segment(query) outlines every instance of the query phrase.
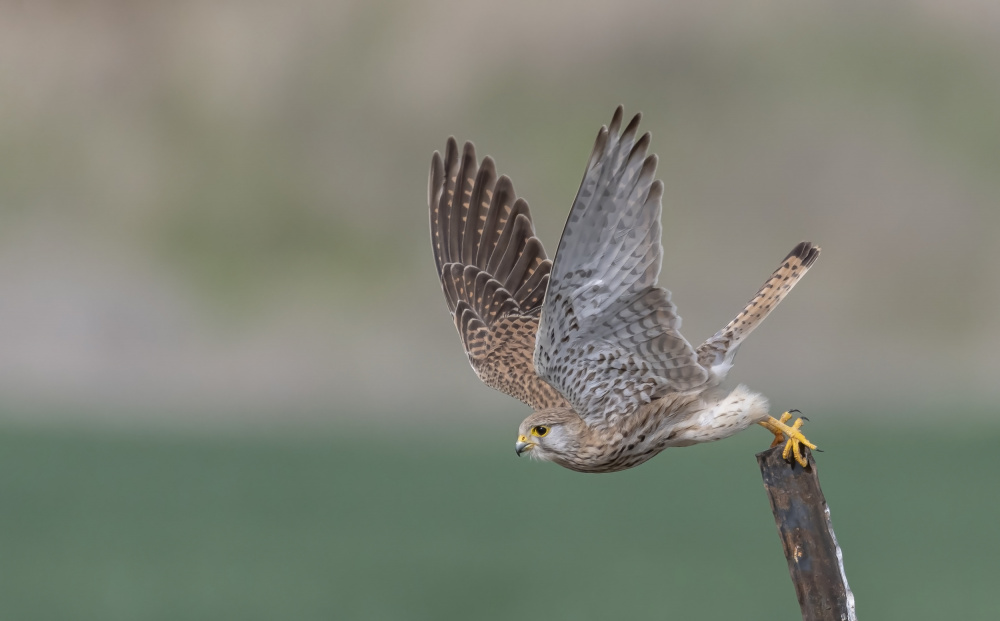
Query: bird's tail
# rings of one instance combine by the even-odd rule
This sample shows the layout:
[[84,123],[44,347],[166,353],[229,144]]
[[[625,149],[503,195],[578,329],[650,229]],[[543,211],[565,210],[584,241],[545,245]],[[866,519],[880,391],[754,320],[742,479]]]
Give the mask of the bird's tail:
[[740,344],[775,308],[815,262],[820,253],[820,248],[808,242],[801,242],[786,256],[782,263],[740,313],[727,325],[698,348],[699,363],[711,372],[717,382],[724,379],[732,365],[732,361]]

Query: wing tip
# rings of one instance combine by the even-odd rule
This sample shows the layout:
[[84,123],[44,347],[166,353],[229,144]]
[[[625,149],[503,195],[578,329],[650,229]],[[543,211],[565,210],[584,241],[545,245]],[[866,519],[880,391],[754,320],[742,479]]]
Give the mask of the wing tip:
[[505,174],[500,174],[497,179],[494,188],[494,196],[500,193],[502,188],[504,192],[509,192],[515,195],[513,183],[510,177]]
[[624,116],[624,108],[623,104],[619,104],[616,108],[613,114],[612,119],[608,127],[611,134],[617,134]]
[[630,157],[634,157],[638,154],[645,156],[651,142],[651,135],[649,132],[645,132],[633,145],[630,153]]
[[471,158],[472,160],[476,160],[476,152],[474,143],[470,141],[466,141],[463,146],[462,153],[463,159],[467,159]]
[[445,163],[453,162],[456,158],[458,153],[458,146],[456,138],[450,135],[446,142],[445,157]]
[[[661,179],[655,179],[650,186],[649,192],[646,201],[648,203],[654,201],[661,201],[664,189],[664,185]],[[654,168],[655,170],[655,163]]]
[[630,135],[634,135],[638,131],[638,127],[640,123],[642,118],[642,112],[637,112],[632,118],[622,133],[623,136]]
[[442,182],[444,177],[444,166],[441,154],[435,150],[432,155],[428,181],[428,207],[433,210],[437,202],[437,196],[441,189]]
[[603,155],[608,143],[609,135],[609,131],[608,127],[602,125],[598,132],[587,167],[587,171],[591,170],[600,160]]

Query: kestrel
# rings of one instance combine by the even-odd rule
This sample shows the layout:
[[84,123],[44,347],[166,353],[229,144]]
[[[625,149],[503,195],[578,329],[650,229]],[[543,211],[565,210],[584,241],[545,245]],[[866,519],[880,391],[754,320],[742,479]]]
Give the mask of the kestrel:
[[639,114],[620,132],[624,110],[619,105],[609,126],[601,128],[552,262],[534,232],[527,202],[517,197],[509,177],[497,175],[492,158],[478,162],[471,142],[459,153],[455,138],[449,138],[443,160],[437,151],[432,157],[428,193],[431,236],[436,264],[446,300],[473,369],[484,383],[524,402],[536,410],[520,424],[515,450],[581,472],[612,472],[638,466],[666,448],[720,440],[758,423],[776,435],[774,445],[785,441],[784,455],[806,465],[801,446],[816,447],[800,433],[801,419],[788,426],[788,411],[779,420],[769,416],[768,399],[740,384],[729,393],[720,388],[743,341],[780,302],[816,260],[821,249],[803,241],[789,253],[748,304],[730,323],[696,349],[679,333],[681,320],[667,290],[656,285],[661,263],[661,181],[654,179],[657,157],[648,154],[649,132],[636,139]]

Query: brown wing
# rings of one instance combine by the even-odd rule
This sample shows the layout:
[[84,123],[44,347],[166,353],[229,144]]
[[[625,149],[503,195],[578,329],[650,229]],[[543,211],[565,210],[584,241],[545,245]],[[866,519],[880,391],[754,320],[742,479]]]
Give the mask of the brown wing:
[[474,146],[467,142],[460,155],[454,138],[449,138],[444,159],[436,151],[432,158],[428,191],[431,237],[437,269],[449,308],[473,368],[484,383],[538,409],[568,404],[561,395],[535,373],[533,359],[539,316],[551,266],[540,241],[535,237],[527,203],[516,197],[512,183],[506,176],[497,177],[493,160],[487,157],[478,165]]

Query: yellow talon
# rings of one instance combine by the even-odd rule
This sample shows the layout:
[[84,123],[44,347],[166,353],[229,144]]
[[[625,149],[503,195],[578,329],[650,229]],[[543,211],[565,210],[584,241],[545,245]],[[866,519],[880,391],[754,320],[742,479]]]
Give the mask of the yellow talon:
[[771,445],[772,449],[786,441],[782,454],[783,459],[788,460],[793,456],[796,462],[805,467],[809,464],[802,454],[800,446],[804,445],[811,449],[817,449],[816,445],[812,443],[804,436],[800,430],[804,420],[800,417],[790,426],[786,424],[792,417],[791,412],[784,412],[779,419],[770,417],[758,423],[774,434],[775,438]]

